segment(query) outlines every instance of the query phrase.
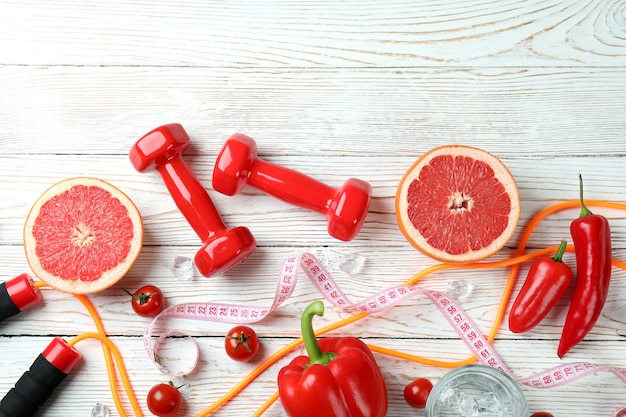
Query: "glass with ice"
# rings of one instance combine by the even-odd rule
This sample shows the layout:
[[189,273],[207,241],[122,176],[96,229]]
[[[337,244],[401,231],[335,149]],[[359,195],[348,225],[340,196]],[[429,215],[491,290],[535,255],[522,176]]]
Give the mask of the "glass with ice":
[[520,385],[505,373],[490,366],[474,364],[457,368],[444,375],[433,388],[428,398],[425,410],[425,417],[529,417],[529,412],[526,400]]

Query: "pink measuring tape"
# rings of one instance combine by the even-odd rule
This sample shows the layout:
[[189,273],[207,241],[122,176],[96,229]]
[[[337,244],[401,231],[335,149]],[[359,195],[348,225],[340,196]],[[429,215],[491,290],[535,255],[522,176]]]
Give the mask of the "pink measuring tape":
[[[519,378],[514,376],[494,349],[456,300],[443,292],[426,290],[414,286],[396,286],[381,291],[357,303],[353,303],[348,299],[326,268],[316,257],[309,253],[303,253],[296,256],[287,258],[282,262],[273,303],[269,306],[259,307],[235,304],[215,303],[185,303],[173,306],[165,310],[146,327],[144,335],[144,343],[150,358],[155,358],[160,343],[164,338],[181,333],[171,332],[160,336],[153,346],[152,341],[153,328],[157,320],[168,317],[231,323],[252,323],[260,321],[276,309],[289,298],[295,289],[300,269],[304,272],[312,283],[328,302],[343,309],[369,313],[376,313],[388,309],[401,302],[418,294],[426,295],[444,316],[480,363],[494,367],[508,374],[522,385],[535,388],[549,388],[562,385],[601,371],[613,372],[626,385],[626,368],[622,368],[583,362],[577,362],[560,365],[527,377]],[[613,413],[615,417],[625,415],[626,411],[622,408]],[[178,374],[183,375],[191,372],[193,368]],[[198,354],[192,366],[197,364]]]

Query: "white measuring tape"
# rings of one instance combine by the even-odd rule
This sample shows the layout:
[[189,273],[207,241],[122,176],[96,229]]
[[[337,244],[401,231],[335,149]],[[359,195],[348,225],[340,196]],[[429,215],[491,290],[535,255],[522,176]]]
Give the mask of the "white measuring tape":
[[[147,326],[144,333],[144,345],[150,357],[156,362],[158,347],[165,338],[172,336],[186,336],[176,332],[171,332],[161,335],[152,345],[152,336],[153,328],[157,320],[167,317],[232,323],[252,323],[260,321],[276,309],[291,296],[296,286],[300,269],[302,270],[325,299],[336,307],[360,312],[375,313],[383,311],[418,294],[426,295],[444,316],[480,363],[494,367],[510,375],[519,383],[525,386],[536,388],[547,388],[559,386],[601,371],[613,372],[626,385],[626,368],[579,362],[564,364],[524,378],[516,378],[497,354],[495,350],[455,299],[443,292],[431,291],[412,286],[398,286],[389,288],[379,292],[358,303],[352,303],[345,295],[326,268],[316,257],[309,253],[303,253],[296,256],[287,258],[282,262],[273,302],[270,306],[262,307],[235,304],[215,303],[186,303],[175,305],[166,309]],[[177,375],[184,375],[191,372],[198,362],[199,352],[196,344],[196,356],[189,370],[181,371]],[[622,408],[613,413],[613,417],[626,416],[626,410]],[[160,364],[161,370],[167,373],[165,367]]]

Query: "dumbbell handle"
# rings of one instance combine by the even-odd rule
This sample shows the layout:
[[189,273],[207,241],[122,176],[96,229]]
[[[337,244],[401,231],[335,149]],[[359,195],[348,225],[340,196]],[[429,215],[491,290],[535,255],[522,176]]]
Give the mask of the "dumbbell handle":
[[217,231],[226,229],[216,208],[206,190],[191,171],[181,156],[176,156],[167,162],[156,167],[177,206],[198,236],[204,242],[213,237]]
[[75,350],[67,345],[63,339],[55,338],[49,346],[35,360],[29,369],[20,378],[15,385],[0,402],[0,417],[33,417],[38,409],[53,392],[69,373],[80,358],[80,354]]
[[284,201],[312,211],[324,214],[335,192],[335,189],[315,179],[294,170],[259,159],[257,159],[253,164],[249,174],[248,183],[252,186],[263,190],[269,194],[278,197]]

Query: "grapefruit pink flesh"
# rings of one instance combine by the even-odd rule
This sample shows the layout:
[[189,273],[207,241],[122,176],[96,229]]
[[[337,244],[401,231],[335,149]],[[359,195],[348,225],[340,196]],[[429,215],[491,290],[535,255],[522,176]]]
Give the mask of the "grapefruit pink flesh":
[[457,145],[436,148],[423,155],[407,172],[400,183],[396,199],[396,212],[400,228],[405,236],[414,246],[435,259],[450,262],[464,262],[480,260],[490,256],[506,244],[516,227],[519,217],[519,196],[513,177],[505,166],[494,156],[480,149]]
[[137,210],[128,197],[111,185],[103,181],[91,178],[74,178],[54,185],[39,198],[31,210],[25,226],[24,240],[27,257],[33,271],[41,280],[62,291],[74,293],[86,293],[99,291],[113,284],[123,277],[137,257],[141,247],[142,233],[141,219]]
[[53,197],[42,205],[39,215],[33,227],[33,235],[37,241],[36,252],[44,269],[53,274],[63,278],[72,280],[93,281],[99,279],[103,272],[115,267],[121,259],[125,259],[129,253],[133,230],[133,226],[128,216],[128,210],[106,190],[93,186],[76,185],[70,189]]

